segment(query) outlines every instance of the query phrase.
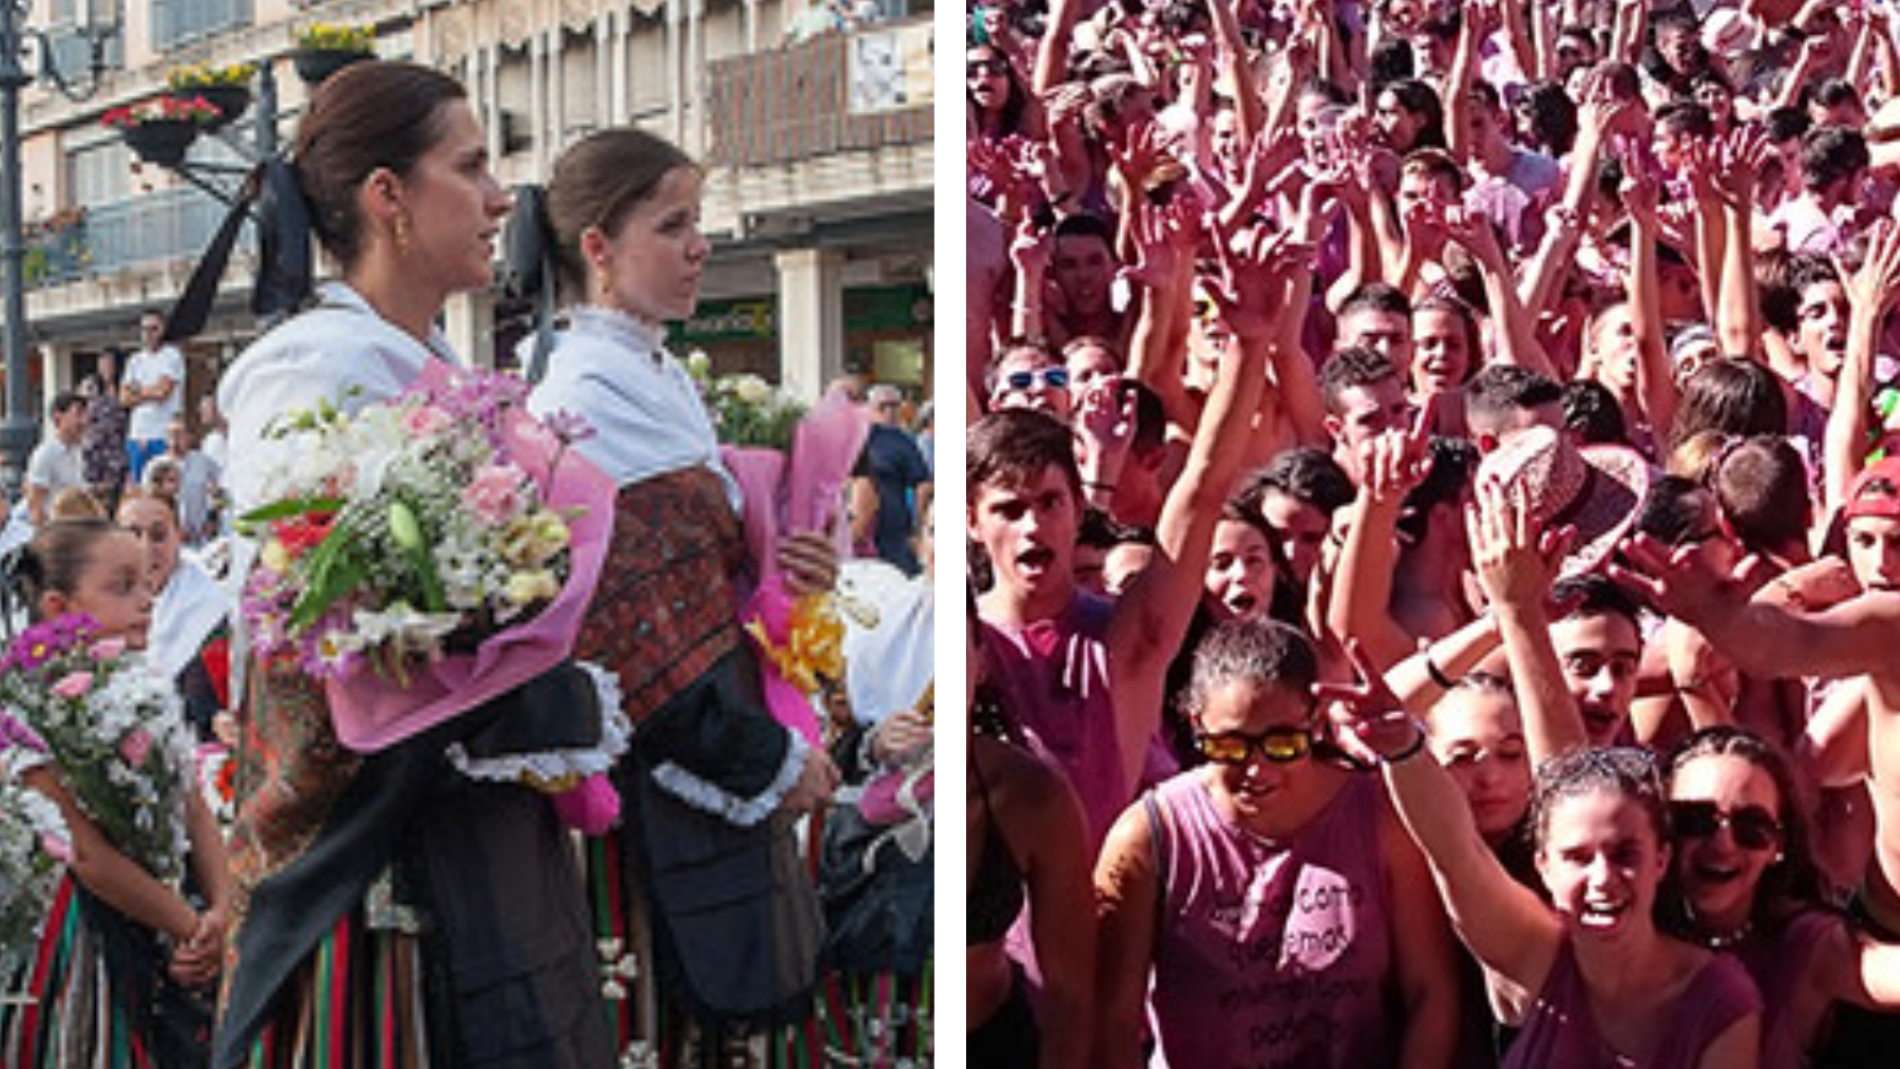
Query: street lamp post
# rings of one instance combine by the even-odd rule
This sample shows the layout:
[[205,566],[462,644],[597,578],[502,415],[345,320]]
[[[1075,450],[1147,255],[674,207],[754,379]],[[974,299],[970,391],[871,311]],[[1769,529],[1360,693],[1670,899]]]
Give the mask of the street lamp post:
[[26,71],[25,46],[29,38],[36,43],[42,74],[71,99],[89,98],[105,65],[105,41],[116,29],[116,18],[108,18],[101,27],[89,19],[82,31],[90,46],[89,81],[81,90],[69,85],[57,69],[50,39],[42,32],[26,28],[30,0],[0,0],[0,314],[4,314],[4,333],[0,335],[5,351],[5,416],[0,421],[0,457],[16,467],[23,464],[37,437],[39,414],[30,390],[23,270],[25,253],[23,231],[21,155],[19,117],[21,91],[34,80]]

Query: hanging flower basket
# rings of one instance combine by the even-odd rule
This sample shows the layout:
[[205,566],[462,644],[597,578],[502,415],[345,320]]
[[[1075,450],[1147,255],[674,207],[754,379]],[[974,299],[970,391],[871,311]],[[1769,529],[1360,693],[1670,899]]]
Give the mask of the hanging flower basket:
[[206,120],[206,129],[215,130],[224,127],[242,115],[251,102],[250,83],[256,72],[256,66],[248,62],[223,66],[200,64],[174,68],[167,74],[167,84],[175,96],[202,99],[214,109],[215,114]]
[[299,48],[291,54],[297,74],[309,87],[314,88],[336,72],[356,62],[374,58],[373,53],[330,48]]
[[164,167],[175,167],[182,163],[189,148],[204,127],[193,121],[169,119],[161,119],[127,127],[123,131],[124,139],[142,161]]
[[133,106],[112,109],[103,116],[103,125],[121,132],[126,142],[143,161],[165,167],[175,167],[180,164],[193,141],[218,115],[217,109],[200,96],[187,97],[163,97]]

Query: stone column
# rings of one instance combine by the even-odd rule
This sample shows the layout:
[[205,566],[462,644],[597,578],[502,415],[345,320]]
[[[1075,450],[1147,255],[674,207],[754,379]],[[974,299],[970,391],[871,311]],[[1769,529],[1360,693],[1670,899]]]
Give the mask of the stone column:
[[797,397],[810,402],[818,401],[826,384],[844,371],[843,274],[844,256],[841,250],[825,248],[800,248],[777,251],[774,258],[779,280],[780,371],[782,384]]

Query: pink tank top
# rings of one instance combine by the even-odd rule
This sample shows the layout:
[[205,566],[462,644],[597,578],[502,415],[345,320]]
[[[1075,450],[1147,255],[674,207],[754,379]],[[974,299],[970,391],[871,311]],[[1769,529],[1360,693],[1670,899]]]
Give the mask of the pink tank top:
[[1110,688],[1106,634],[1114,602],[1080,591],[1061,615],[1017,629],[984,620],[982,638],[991,670],[1008,703],[1008,711],[1025,730],[1032,750],[1064,770],[1082,802],[1089,825],[1092,849],[1097,849],[1115,820],[1133,797],[1124,775]]
[[1568,938],[1562,944],[1545,983],[1506,1058],[1501,1069],[1696,1069],[1708,1044],[1745,1015],[1761,1013],[1763,1001],[1743,965],[1728,955],[1715,954],[1679,997],[1673,1017],[1675,1023],[1656,1051],[1644,1059],[1621,1055],[1610,1048],[1598,1030]]
[[1377,775],[1354,775],[1304,827],[1285,840],[1271,841],[1233,824],[1219,812],[1197,770],[1173,778],[1153,792],[1159,819],[1163,903],[1156,931],[1152,1004],[1163,1057],[1171,1067],[1247,1067],[1251,1069],[1381,1069],[1395,1064],[1403,1025],[1392,962],[1386,882],[1377,845],[1383,790]]

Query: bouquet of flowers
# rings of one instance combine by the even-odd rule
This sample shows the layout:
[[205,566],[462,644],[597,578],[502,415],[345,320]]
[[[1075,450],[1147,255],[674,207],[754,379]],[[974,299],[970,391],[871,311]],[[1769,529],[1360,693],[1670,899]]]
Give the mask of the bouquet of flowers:
[[508,375],[458,370],[437,362],[404,394],[349,415],[327,405],[283,416],[266,436],[262,481],[270,503],[243,516],[241,524],[262,542],[258,561],[247,579],[242,609],[259,655],[295,660],[306,674],[325,681],[339,740],[357,751],[379,750],[486,702],[555,668],[568,657],[604,557],[614,487],[568,446],[589,432],[571,419],[536,422],[525,410],[526,383]]
[[713,376],[709,359],[703,351],[694,351],[684,363],[699,386],[719,440],[724,444],[739,448],[760,447],[783,451],[790,448],[795,427],[808,411],[808,407],[754,373]]
[[182,703],[170,682],[149,669],[142,653],[130,652],[121,640],[99,640],[93,619],[77,615],[58,618],[23,631],[0,662],[0,735],[17,739],[16,745],[45,753],[78,806],[114,847],[160,881],[175,886],[183,874],[189,843],[185,819],[186,794],[195,788],[192,735],[183,718]]
[[793,399],[754,377],[711,378],[704,360],[689,357],[687,368],[700,382],[722,445],[722,461],[734,476],[745,499],[745,535],[751,559],[760,563],[761,579],[739,614],[765,660],[765,699],[776,720],[801,732],[814,746],[825,744],[813,698],[826,687],[843,679],[843,628],[838,597],[830,593],[793,596],[774,560],[780,531],[826,530],[841,510],[843,489],[868,433],[868,420],[842,391],[835,391],[809,412]]
[[63,864],[71,858],[69,831],[55,804],[15,780],[16,753],[0,752],[0,960],[8,949],[31,946],[49,909]]

